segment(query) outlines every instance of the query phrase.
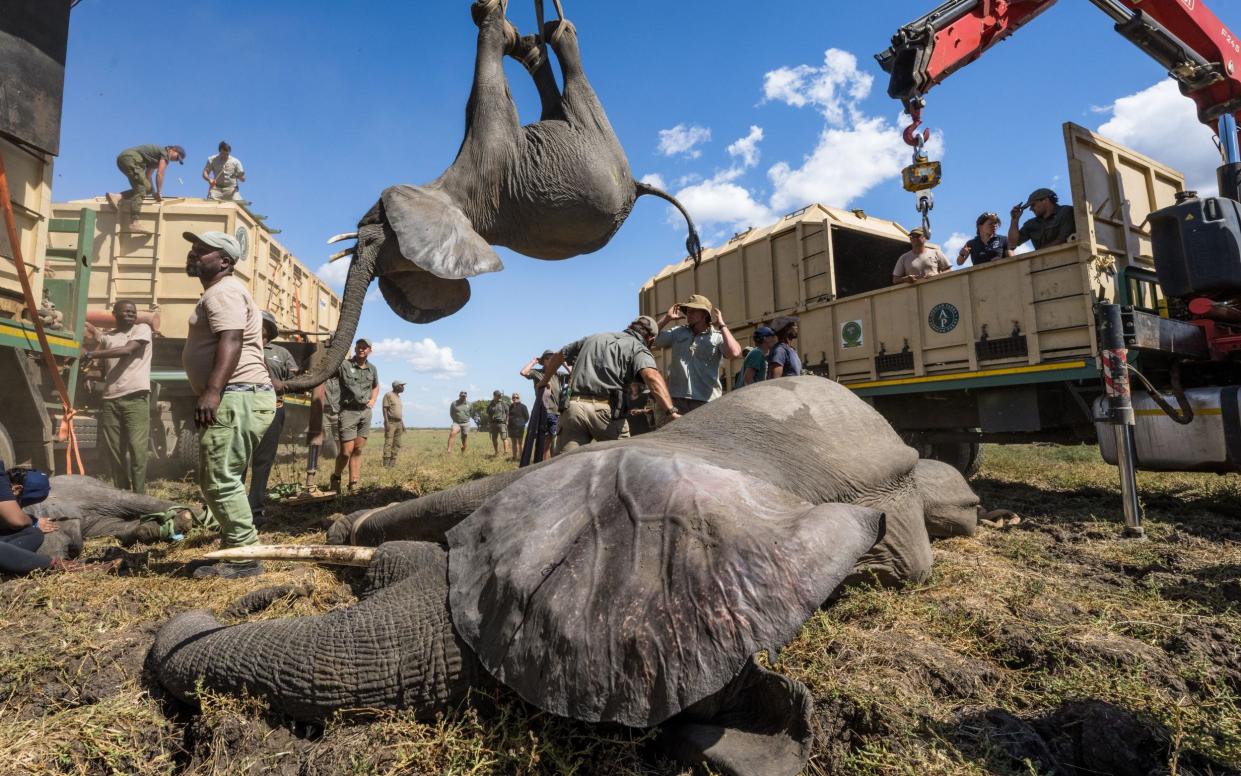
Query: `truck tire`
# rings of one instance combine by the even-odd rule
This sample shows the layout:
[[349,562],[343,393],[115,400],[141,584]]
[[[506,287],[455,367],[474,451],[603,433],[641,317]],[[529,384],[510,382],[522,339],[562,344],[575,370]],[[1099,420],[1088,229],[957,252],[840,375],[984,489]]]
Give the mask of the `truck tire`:
[[923,456],[947,463],[958,469],[965,478],[972,478],[979,471],[983,457],[982,446],[977,442],[940,442],[929,444],[929,455]]
[[10,436],[2,424],[0,424],[0,464],[6,467],[11,467],[16,465],[16,452]]
[[196,473],[199,462],[199,455],[198,434],[194,428],[187,426],[178,431],[176,448],[172,459],[185,470]]

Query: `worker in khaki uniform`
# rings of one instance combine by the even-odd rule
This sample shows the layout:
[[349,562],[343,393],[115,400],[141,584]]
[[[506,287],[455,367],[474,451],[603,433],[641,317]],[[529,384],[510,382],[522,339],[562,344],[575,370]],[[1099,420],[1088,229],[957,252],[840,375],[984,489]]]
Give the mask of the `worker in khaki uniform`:
[[[243,477],[252,455],[276,415],[276,396],[263,355],[261,314],[245,285],[233,276],[233,269],[243,256],[237,239],[221,232],[187,233],[183,235],[192,245],[187,257],[186,274],[199,279],[205,291],[190,316],[182,360],[189,383],[198,397],[194,418],[199,431],[199,485],[209,514],[203,518],[208,527],[219,527],[223,548],[244,547],[258,542]],[[258,561],[221,562],[196,568],[193,576],[231,578],[257,575],[263,570]]]
[[560,415],[556,454],[593,442],[629,437],[624,404],[631,383],[639,381],[645,383],[659,408],[672,420],[680,418],[650,350],[658,329],[655,318],[641,315],[622,332],[596,334],[570,343],[549,358],[544,365],[545,376],[538,389],[545,388],[550,376],[566,361],[574,363],[570,379],[570,396],[568,408]]
[[383,464],[385,468],[394,468],[399,453],[403,434],[405,430],[403,419],[403,404],[400,398],[405,386],[405,382],[397,380],[392,383],[392,390],[383,396],[382,404],[385,438],[383,453]]
[[226,141],[221,141],[218,146],[219,153],[208,158],[202,172],[202,178],[209,183],[208,198],[214,200],[244,202],[244,198],[239,194],[238,183],[246,181],[244,168],[240,160],[231,154],[231,147]]
[[937,248],[928,246],[926,232],[922,227],[915,227],[909,231],[910,250],[900,256],[892,272],[892,283],[895,285],[915,283],[919,280],[932,277],[950,271],[951,266],[946,256]]
[[470,419],[470,408],[466,391],[461,391],[456,402],[450,404],[450,417],[451,423],[450,432],[447,443],[446,454],[451,453],[452,441],[458,433],[461,438],[461,451],[462,455],[466,454]]
[[123,192],[106,194],[107,200],[117,209],[119,230],[139,234],[150,234],[134,227],[133,220],[137,214],[146,195],[151,194],[158,203],[162,200],[162,188],[167,166],[170,162],[177,162],[183,165],[187,153],[180,145],[160,146],[152,143],[129,148],[121,152],[116,159],[117,167],[127,178],[131,188]]
[[372,411],[379,394],[379,385],[377,368],[367,361],[373,346],[366,338],[356,340],[354,356],[341,362],[336,375],[340,391],[340,402],[338,448],[335,472],[331,479],[331,489],[339,491],[341,475],[347,465],[349,469],[348,487],[351,493],[359,484],[362,453],[369,433],[372,421]]
[[104,375],[101,412],[98,420],[99,434],[112,483],[118,488],[144,494],[150,435],[150,380],[152,357],[152,331],[149,325],[137,322],[137,309],[133,301],[117,300],[112,311],[117,327],[108,333],[97,333],[93,326],[88,325],[100,348],[82,354],[83,361],[102,360]]
[[724,321],[722,312],[705,296],[696,294],[683,303],[673,304],[657,323],[660,328],[675,320],[685,319],[686,323],[663,330],[655,337],[654,346],[672,349],[672,358],[667,377],[668,386],[678,411],[685,414],[723,395],[719,374],[721,358],[735,359],[742,357],[742,349]]
[[501,391],[495,389],[493,396],[486,409],[488,420],[490,437],[493,444],[493,453],[495,457],[499,457],[502,451],[507,455],[508,449],[508,430],[509,408]]
[[[249,497],[256,528],[265,521],[265,505],[267,498],[267,484],[277,456],[285,419],[285,412],[283,400],[278,392],[274,419],[255,450],[252,461]],[[271,312],[264,310],[261,314],[262,319],[264,360],[274,385],[279,387],[300,370],[296,360],[288,350],[272,342],[278,334],[277,321]]]

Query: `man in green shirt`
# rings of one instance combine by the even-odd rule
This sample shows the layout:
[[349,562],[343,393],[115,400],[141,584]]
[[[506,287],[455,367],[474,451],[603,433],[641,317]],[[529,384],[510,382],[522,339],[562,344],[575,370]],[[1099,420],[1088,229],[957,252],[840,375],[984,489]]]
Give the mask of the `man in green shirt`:
[[[1076,232],[1075,216],[1073,207],[1069,205],[1059,205],[1057,196],[1054,191],[1046,188],[1035,189],[1023,205],[1014,206],[1010,214],[1010,226],[1008,234],[1009,247],[1013,249],[1027,240],[1031,241],[1035,250],[1066,243]],[[1020,217],[1024,208],[1030,208],[1035,217],[1018,227]]]
[[596,334],[566,345],[544,362],[545,376],[538,389],[544,389],[549,379],[565,361],[573,362],[568,409],[560,416],[556,450],[558,454],[591,442],[627,438],[629,434],[623,403],[632,382],[644,382],[658,405],[670,419],[680,418],[650,349],[659,328],[655,318],[641,315],[622,332]]
[[452,423],[448,439],[446,453],[451,453],[452,441],[458,433],[461,437],[461,452],[463,456],[466,452],[468,432],[470,420],[470,409],[466,391],[460,391],[457,401],[450,405],[450,418]]
[[[285,410],[282,396],[278,393],[274,418],[255,450],[252,458],[249,498],[255,526],[260,528],[265,519],[265,506],[268,480],[277,455],[285,418]],[[278,326],[274,314],[264,309],[261,314],[264,361],[274,386],[279,386],[299,371],[299,366],[290,351],[272,342],[278,334]]]
[[508,418],[509,408],[501,391],[495,390],[491,401],[488,405],[486,410],[489,424],[489,430],[492,443],[494,456],[499,457],[502,448],[507,456],[508,450]]
[[403,421],[403,404],[400,397],[406,383],[398,380],[391,383],[392,390],[384,395],[382,404],[385,439],[383,451],[383,464],[386,469],[395,467],[401,444],[403,434],[405,429]]
[[117,209],[119,230],[136,234],[151,234],[145,230],[134,226],[133,221],[139,210],[145,196],[152,193],[156,202],[162,201],[162,188],[167,166],[171,161],[183,164],[186,156],[184,148],[179,145],[160,146],[153,144],[145,144],[126,149],[119,154],[116,160],[117,167],[128,179],[130,188],[122,193],[107,193],[107,200]]
[[372,410],[379,393],[379,381],[376,367],[367,361],[372,348],[367,339],[361,338],[356,341],[354,356],[342,362],[336,374],[340,395],[338,450],[335,471],[331,479],[331,489],[339,491],[341,475],[347,464],[349,468],[348,488],[351,492],[357,487],[360,477],[361,457],[372,422]]

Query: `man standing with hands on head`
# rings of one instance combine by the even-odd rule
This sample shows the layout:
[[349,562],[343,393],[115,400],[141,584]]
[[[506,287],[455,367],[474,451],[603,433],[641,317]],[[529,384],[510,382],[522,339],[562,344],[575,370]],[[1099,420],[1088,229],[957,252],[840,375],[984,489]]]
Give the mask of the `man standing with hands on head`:
[[402,437],[405,429],[403,421],[403,405],[400,396],[405,386],[404,381],[393,381],[391,386],[392,390],[384,395],[382,403],[385,438],[383,453],[383,465],[386,469],[395,467],[396,461],[401,445]]
[[707,297],[695,294],[686,302],[672,305],[657,323],[661,329],[671,321],[684,318],[687,322],[659,332],[654,341],[657,347],[672,347],[672,362],[668,369],[667,384],[677,411],[685,414],[722,395],[719,373],[721,358],[735,359],[742,355],[742,349],[724,321],[721,311],[713,306]]
[[362,454],[372,422],[372,411],[379,394],[379,381],[376,367],[367,361],[372,348],[370,341],[361,337],[356,341],[354,355],[341,363],[336,375],[340,390],[340,399],[338,451],[334,473],[331,478],[331,489],[339,492],[341,476],[347,464],[349,471],[348,489],[351,493],[359,485]]
[[98,426],[108,470],[115,487],[144,495],[150,431],[150,379],[152,356],[152,331],[149,325],[137,322],[137,310],[134,302],[122,299],[114,304],[112,312],[117,327],[109,333],[99,333],[88,323],[88,331],[95,335],[99,348],[82,354],[83,361],[101,361],[104,374],[104,386]]
[[[259,309],[244,284],[232,275],[235,267],[243,258],[240,245],[234,237],[221,232],[183,233],[191,245],[186,264],[186,275],[199,278],[204,290],[188,321],[189,325],[182,359],[190,385],[198,396],[194,419],[199,430],[199,484],[208,512],[205,523],[219,528],[222,548],[244,547],[258,542],[244,482],[245,471],[256,447],[273,421],[276,410],[276,397],[263,355],[262,321]],[[254,576],[263,571],[259,561],[219,562],[197,568],[193,576],[231,578]]]

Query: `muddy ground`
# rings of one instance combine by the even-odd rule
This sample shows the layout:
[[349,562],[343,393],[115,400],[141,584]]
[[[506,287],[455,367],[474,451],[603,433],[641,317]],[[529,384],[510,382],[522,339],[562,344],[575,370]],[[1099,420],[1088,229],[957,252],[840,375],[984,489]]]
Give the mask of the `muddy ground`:
[[[1020,523],[936,544],[936,572],[928,584],[899,591],[856,590],[810,620],[798,638],[770,662],[810,686],[816,699],[813,774],[1241,774],[1241,484],[1236,476],[1142,475],[1150,538],[1138,541],[1122,538],[1114,473],[1091,448],[991,447],[975,485],[988,506],[1010,508],[1023,516]],[[143,668],[154,630],[173,613],[200,606],[214,609],[231,622],[314,613],[350,604],[354,597],[346,577],[315,567],[274,564],[258,579],[204,582],[187,578],[185,565],[215,545],[212,536],[197,532],[179,544],[121,549],[104,540],[90,543],[87,557],[125,556],[122,575],[48,575],[0,582],[0,774],[198,774],[679,773],[679,768],[661,758],[657,733],[573,723],[538,712],[504,691],[431,725],[390,713],[353,712],[321,726],[271,717],[257,700],[204,696],[198,709],[171,701]],[[322,542],[321,519],[331,513],[410,497],[509,467],[475,448],[466,456],[443,456],[443,431],[415,432],[398,470],[383,470],[368,460],[371,486],[348,503],[296,510],[276,508],[265,541]],[[246,592],[281,585],[273,605],[255,612],[234,605]],[[190,498],[194,489],[187,482],[163,481],[156,486],[165,497]],[[296,481],[296,462],[279,465],[277,478]]]

